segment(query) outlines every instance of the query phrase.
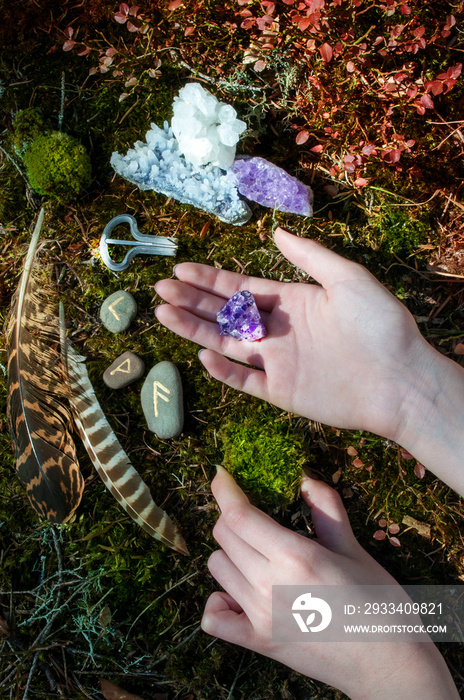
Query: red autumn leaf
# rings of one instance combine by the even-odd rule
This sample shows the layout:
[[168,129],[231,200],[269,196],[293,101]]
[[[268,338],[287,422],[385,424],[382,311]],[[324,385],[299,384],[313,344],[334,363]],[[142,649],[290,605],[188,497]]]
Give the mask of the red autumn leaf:
[[168,6],[168,10],[171,11],[172,11],[178,8],[183,2],[183,0],[172,0],[172,1]]
[[323,148],[323,146],[322,144],[318,144],[314,146],[313,146],[310,150],[315,153],[319,153],[322,152]]
[[385,531],[383,530],[378,530],[373,534],[373,538],[380,541],[381,541],[387,538]]
[[447,20],[444,28],[448,30],[456,24],[456,17],[455,19],[454,15],[450,15]]
[[303,145],[308,140],[310,133],[306,130],[301,130],[297,135],[295,140],[296,140],[297,145]]
[[262,6],[266,9],[266,13],[269,14],[273,14],[273,13],[275,9],[275,2],[272,0],[262,0]]
[[299,28],[301,31],[305,31],[311,24],[311,20],[307,18],[302,18],[298,23]]
[[363,467],[363,463],[361,459],[357,458],[353,460],[353,467],[356,467],[354,468],[359,469]]
[[415,476],[421,479],[424,478],[426,471],[425,467],[420,463],[417,463],[414,468]]
[[127,3],[121,3],[119,7],[119,10],[120,12],[125,14],[126,15],[128,14],[130,9]]
[[385,528],[387,525],[387,520],[384,518],[383,518],[378,521],[378,525],[383,528]]
[[390,541],[390,544],[396,547],[401,547],[401,543],[399,539],[395,537],[391,537],[389,541]]
[[323,61],[326,62],[330,62],[333,56],[333,50],[331,46],[327,43],[324,43],[319,49]]
[[325,4],[325,0],[305,0],[305,4],[308,5],[310,13],[311,12],[315,12],[324,8]]
[[448,79],[443,82],[443,91],[445,95],[455,84],[457,82],[453,79]]
[[368,185],[368,181],[364,178],[360,177],[355,180],[354,184],[359,187],[363,187],[367,185]]
[[434,94],[432,95],[437,95],[443,92],[443,84],[440,80],[437,80],[433,81],[429,81],[425,83],[425,87],[426,93],[432,92]]
[[401,156],[401,149],[397,148],[398,149],[392,149],[388,151],[386,151],[382,154],[384,159],[387,163],[389,163],[393,164],[399,161]]
[[63,51],[69,51],[73,49],[75,45],[75,41],[71,40],[73,39],[69,39],[64,42],[62,47]]
[[265,60],[261,59],[258,59],[255,63],[253,67],[255,71],[259,72],[263,71],[266,67],[266,63]]
[[264,16],[257,19],[256,22],[257,26],[260,31],[263,31],[267,29],[268,25],[273,23],[272,22],[274,21],[273,17],[267,16],[269,15],[264,15]]
[[448,78],[451,78],[456,79],[460,76],[462,69],[462,63],[457,63],[457,64],[453,66],[448,69],[447,74]]
[[69,39],[72,38],[74,31],[73,27],[72,26],[68,26],[64,31],[65,37],[66,35]]
[[434,104],[432,99],[431,98],[428,94],[425,94],[420,97],[420,102],[426,109],[430,109],[434,108]]
[[402,458],[406,460],[410,460],[414,459],[414,457],[410,452],[405,449],[401,449],[401,451],[400,453]]
[[134,16],[132,17],[137,17],[141,8],[138,6],[131,6],[129,10],[129,15]]
[[84,47],[84,48],[76,54],[79,56],[84,56],[89,54],[90,52],[91,54],[91,49],[88,47]]
[[355,457],[359,454],[354,446],[349,446],[347,449],[347,454],[350,456]]
[[400,531],[400,526],[396,523],[392,523],[389,527],[388,529],[391,534],[394,535],[398,534]]
[[364,146],[363,147],[361,152],[365,155],[368,156],[377,154],[377,151],[375,145],[371,143],[369,143]]
[[411,7],[408,5],[401,5],[400,8],[401,13],[406,16],[410,15],[411,13]]
[[189,26],[185,29],[184,34],[185,38],[186,37],[190,35],[195,32],[195,27],[193,26]]
[[115,12],[114,18],[118,23],[123,24],[127,21],[127,15],[121,12],[117,12],[116,14]]
[[128,19],[127,25],[126,25],[129,32],[137,32],[139,29],[141,25],[139,23],[135,24],[135,23],[129,20]]
[[354,62],[350,60],[350,61],[347,62],[346,67],[347,72],[351,73],[355,71],[355,66]]
[[416,38],[420,38],[424,35],[425,31],[425,27],[422,25],[413,30],[412,33]]
[[243,21],[240,26],[244,29],[249,29],[253,26],[255,21],[254,18],[248,18],[244,20]]

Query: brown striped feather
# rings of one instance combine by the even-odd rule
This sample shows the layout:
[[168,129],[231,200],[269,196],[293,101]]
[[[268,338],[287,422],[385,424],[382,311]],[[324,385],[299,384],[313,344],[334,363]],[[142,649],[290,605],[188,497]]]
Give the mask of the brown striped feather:
[[66,373],[61,359],[60,346],[60,327],[56,292],[45,283],[36,269],[36,250],[44,215],[41,209],[26,257],[20,282],[12,303],[6,333],[8,356],[8,383],[7,414],[11,436],[16,455],[16,470],[21,483],[25,486],[30,503],[40,516],[53,522],[62,523],[70,520],[81,500],[84,484],[77,461],[74,443],[68,428],[72,420],[67,401]]
[[131,463],[104,414],[96,396],[85,366],[85,358],[80,356],[68,339],[66,347],[66,362],[69,375],[70,399],[73,410],[75,425],[92,462],[107,488],[128,514],[146,531],[153,537],[182,554],[188,554],[186,543],[171,519],[164,511],[155,504],[149,489]]

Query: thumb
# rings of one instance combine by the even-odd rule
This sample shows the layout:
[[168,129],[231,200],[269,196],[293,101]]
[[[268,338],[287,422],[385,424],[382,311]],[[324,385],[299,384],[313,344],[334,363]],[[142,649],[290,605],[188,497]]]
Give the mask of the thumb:
[[300,486],[301,494],[304,500],[311,509],[311,516],[314,524],[318,542],[333,552],[350,556],[360,546],[353,534],[347,513],[339,495],[335,490],[325,483],[311,478],[305,474],[302,479]]
[[295,265],[310,275],[326,289],[337,282],[357,279],[371,274],[360,265],[348,260],[313,240],[296,236],[279,227],[274,232],[274,241],[285,257]]

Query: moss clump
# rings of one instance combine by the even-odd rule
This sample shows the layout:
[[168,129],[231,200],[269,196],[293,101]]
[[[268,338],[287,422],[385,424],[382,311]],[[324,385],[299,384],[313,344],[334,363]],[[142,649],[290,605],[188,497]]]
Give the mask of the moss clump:
[[428,220],[424,219],[418,219],[411,216],[411,212],[404,209],[394,208],[388,211],[380,217],[379,228],[378,233],[381,247],[389,253],[404,254],[408,255],[414,253],[422,245],[426,243],[431,230]]
[[224,465],[237,480],[241,487],[255,499],[257,504],[274,508],[283,508],[293,502],[296,496],[303,466],[309,459],[302,435],[292,431],[287,421],[285,423],[276,421],[275,417],[259,412],[255,415],[244,417],[243,420],[236,417],[224,425],[219,432],[219,436],[222,441],[224,452]]
[[87,151],[74,137],[55,131],[47,135],[41,135],[34,139],[25,152],[23,159],[26,167],[29,183],[38,194],[54,196],[58,198],[80,194],[91,182],[91,163]]

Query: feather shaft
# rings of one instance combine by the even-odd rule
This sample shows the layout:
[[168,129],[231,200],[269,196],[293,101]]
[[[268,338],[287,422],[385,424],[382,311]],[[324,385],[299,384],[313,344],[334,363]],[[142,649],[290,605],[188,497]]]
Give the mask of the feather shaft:
[[8,355],[8,383],[7,414],[12,442],[15,449],[17,474],[27,493],[31,505],[41,517],[60,523],[70,520],[81,499],[84,485],[77,461],[74,443],[68,428],[71,422],[71,416],[67,403],[68,391],[65,384],[66,378],[59,351],[60,333],[56,292],[43,282],[36,269],[36,251],[45,213],[41,209],[31,240],[25,260],[19,285],[13,299],[6,332]]
[[66,349],[66,363],[69,376],[70,399],[73,410],[75,425],[93,464],[105,485],[114,497],[133,520],[152,536],[178,552],[188,554],[185,542],[175,525],[166,512],[156,505],[147,486],[131,463],[127,455],[119,442],[104,413],[96,396],[85,365],[85,358],[79,355],[68,339]]

